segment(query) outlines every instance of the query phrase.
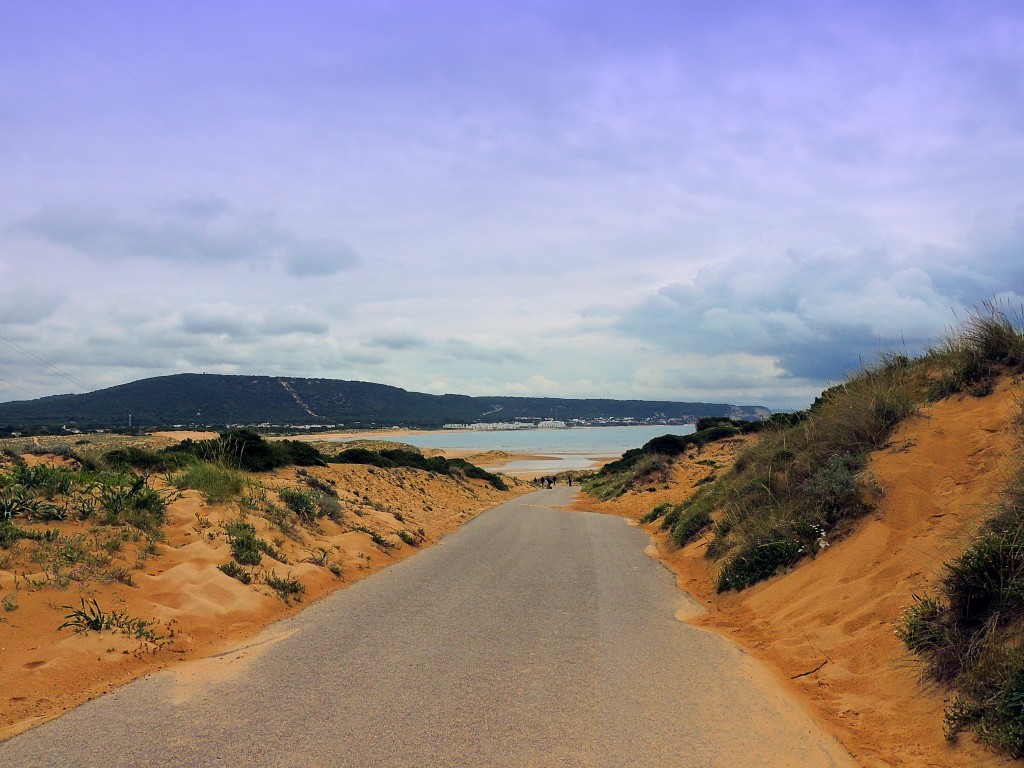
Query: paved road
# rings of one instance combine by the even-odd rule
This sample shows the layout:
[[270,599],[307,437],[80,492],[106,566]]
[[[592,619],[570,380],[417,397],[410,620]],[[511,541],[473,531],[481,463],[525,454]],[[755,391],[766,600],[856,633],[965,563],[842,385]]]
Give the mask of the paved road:
[[683,600],[670,573],[644,554],[646,535],[617,518],[550,508],[568,501],[571,489],[536,492],[489,511],[434,547],[326,599],[274,627],[245,649],[142,679],[0,745],[1,766],[343,766],[569,766],[574,767],[845,766],[853,763],[794,706],[759,684],[750,660],[720,639],[674,620]]

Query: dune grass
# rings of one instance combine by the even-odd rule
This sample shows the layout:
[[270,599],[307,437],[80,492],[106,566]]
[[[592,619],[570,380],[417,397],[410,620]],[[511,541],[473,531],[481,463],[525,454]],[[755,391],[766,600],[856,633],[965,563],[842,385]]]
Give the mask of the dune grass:
[[170,477],[170,483],[179,489],[191,489],[199,491],[208,503],[219,503],[228,501],[240,495],[247,486],[247,478],[245,474],[222,464],[205,461],[197,461]]
[[707,417],[697,420],[695,432],[687,435],[666,434],[652,439],[640,448],[628,450],[618,459],[605,465],[588,478],[583,479],[582,486],[584,491],[603,500],[616,498],[631,490],[668,483],[674,461],[679,457],[690,452],[700,450],[709,443],[763,430],[767,423],[758,421],[734,421],[726,417]]
[[938,365],[940,372],[931,384],[931,395],[936,399],[965,391],[981,397],[991,391],[995,375],[1000,368],[1017,368],[1024,364],[1024,318],[1020,309],[1011,307],[1008,303],[994,300],[982,304],[971,311],[958,331],[951,332],[944,341],[929,353],[929,358]]
[[824,392],[798,424],[767,429],[762,438],[739,455],[733,469],[714,482],[707,493],[693,497],[684,507],[711,504],[719,510],[708,555],[724,560],[718,579],[718,590],[741,589],[764,579],[827,545],[830,537],[841,533],[846,522],[868,512],[874,483],[865,471],[868,453],[884,444],[898,423],[912,413],[924,379],[904,357],[893,356]]
[[[1024,460],[1018,464],[991,518],[962,554],[945,565],[936,595],[916,595],[897,623],[896,632],[908,649],[923,658],[925,677],[951,686],[956,693],[945,714],[946,737],[953,741],[962,730],[973,729],[978,737],[1018,758],[1024,757],[1024,543]],[[1024,434],[1024,413],[1016,421],[1017,428]]]
[[713,511],[713,537],[706,552],[709,558],[721,561],[717,590],[744,589],[824,549],[870,509],[879,489],[866,468],[869,454],[886,444],[896,426],[923,404],[956,391],[983,396],[992,390],[995,375],[1024,367],[1024,341],[1020,316],[997,302],[987,302],[971,311],[960,329],[918,359],[890,353],[851,376],[847,381],[824,391],[807,411],[768,421],[759,440],[741,452],[734,465],[677,508],[651,511],[649,519],[661,518],[679,544],[687,543]]

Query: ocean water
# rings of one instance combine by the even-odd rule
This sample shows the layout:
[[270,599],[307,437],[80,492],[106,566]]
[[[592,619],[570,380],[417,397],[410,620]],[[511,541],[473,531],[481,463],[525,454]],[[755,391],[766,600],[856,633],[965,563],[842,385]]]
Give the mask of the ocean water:
[[[601,464],[603,459],[618,456],[632,448],[638,448],[655,437],[667,434],[692,434],[696,428],[692,425],[643,425],[639,426],[579,427],[564,429],[550,429],[475,431],[458,431],[440,430],[421,434],[393,437],[395,441],[426,448],[479,451],[500,450],[541,455],[548,458],[512,461],[497,470],[519,474],[544,473],[592,468]],[[390,439],[382,435],[380,439]]]

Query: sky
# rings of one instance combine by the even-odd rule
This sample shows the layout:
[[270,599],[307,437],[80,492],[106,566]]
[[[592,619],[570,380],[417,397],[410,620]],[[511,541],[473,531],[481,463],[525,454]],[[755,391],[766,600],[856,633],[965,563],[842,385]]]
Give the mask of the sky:
[[921,353],[987,299],[1020,308],[1024,295],[1024,7],[1016,0],[905,2],[727,2],[585,0],[196,2],[146,3],[111,0],[50,0],[0,5],[0,402],[86,391],[179,371],[367,380],[430,393],[684,400],[799,408],[883,352]]

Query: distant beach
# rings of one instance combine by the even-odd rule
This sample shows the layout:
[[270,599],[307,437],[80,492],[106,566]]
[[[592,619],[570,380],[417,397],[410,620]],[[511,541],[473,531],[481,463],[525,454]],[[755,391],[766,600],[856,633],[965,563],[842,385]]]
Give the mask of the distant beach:
[[477,431],[469,430],[381,430],[363,433],[347,433],[317,436],[317,438],[342,443],[360,439],[393,440],[428,450],[439,450],[450,458],[467,458],[489,469],[520,477],[597,468],[632,448],[638,448],[653,438],[666,434],[692,434],[696,428],[692,425],[635,425],[604,427],[578,427],[563,429],[498,430]]

